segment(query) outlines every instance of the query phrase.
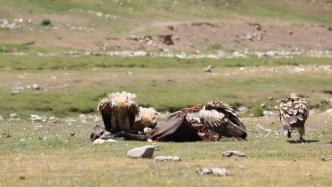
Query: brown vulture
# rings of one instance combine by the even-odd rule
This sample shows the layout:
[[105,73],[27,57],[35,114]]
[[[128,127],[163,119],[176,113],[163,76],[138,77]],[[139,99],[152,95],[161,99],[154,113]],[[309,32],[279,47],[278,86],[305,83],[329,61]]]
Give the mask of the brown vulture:
[[225,137],[234,137],[239,138],[246,139],[247,135],[246,128],[244,124],[240,121],[234,109],[227,104],[222,101],[218,100],[220,101],[211,101],[206,104],[202,108],[199,112],[199,116],[200,122],[208,131],[210,131],[214,132],[218,134],[218,138],[219,140],[222,136]]
[[104,124],[106,130],[112,133],[121,132],[119,131],[129,132],[135,123],[135,119],[139,112],[139,108],[136,101],[136,95],[131,93],[125,92],[120,92],[122,93],[117,92],[109,94],[99,102],[97,109],[101,113]]
[[279,110],[280,114],[280,120],[283,127],[283,128],[287,130],[288,132],[287,134],[288,138],[291,138],[291,134],[292,130],[297,128],[299,133],[299,139],[300,141],[304,141],[303,136],[305,132],[305,128],[304,126],[305,122],[308,117],[309,113],[309,107],[307,102],[303,98],[299,98],[296,94],[292,93],[288,98],[281,101]]

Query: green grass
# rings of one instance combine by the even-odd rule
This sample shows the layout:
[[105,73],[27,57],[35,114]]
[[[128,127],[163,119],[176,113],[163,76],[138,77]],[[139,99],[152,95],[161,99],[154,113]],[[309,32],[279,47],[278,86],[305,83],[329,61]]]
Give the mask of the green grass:
[[313,64],[317,65],[322,64],[332,64],[331,58],[318,58],[296,57],[292,59],[282,58],[279,59],[275,58],[261,58],[229,59],[221,59],[217,60],[213,59],[191,59],[185,60],[177,58],[147,57],[120,57],[98,56],[54,56],[45,56],[27,55],[21,56],[4,54],[0,54],[0,71],[29,70],[80,70],[97,68],[100,69],[125,68],[169,68],[202,68],[211,65],[215,67],[238,67],[267,66],[290,65],[306,65]]
[[[230,139],[224,139],[219,142],[173,143],[156,143],[160,146],[154,155],[173,155],[182,157],[182,161],[177,163],[160,163],[147,159],[130,159],[126,157],[126,153],[129,149],[148,144],[144,142],[120,141],[112,144],[92,145],[89,139],[89,134],[94,124],[90,123],[86,124],[74,123],[70,125],[63,123],[53,124],[20,122],[2,123],[0,127],[0,153],[1,175],[0,182],[1,186],[84,186],[131,186],[136,185],[143,186],[172,186],[176,185],[201,186],[218,186],[222,185],[243,186],[250,184],[250,186],[330,186],[332,182],[329,176],[331,169],[331,161],[324,162],[319,159],[323,156],[328,159],[332,157],[331,136],[331,126],[332,118],[327,116],[310,116],[308,123],[306,138],[310,140],[319,140],[318,142],[303,144],[291,144],[287,142],[286,135],[278,134],[280,126],[277,118],[248,118],[242,119],[248,128],[249,136],[248,141],[238,141]],[[233,175],[228,177],[200,176],[195,173],[196,167],[226,167]],[[223,152],[228,150],[239,150],[247,153],[245,158],[226,158],[221,156]],[[265,129],[270,129],[272,133],[257,128],[257,124],[262,124]],[[74,130],[76,135],[72,137],[68,134]],[[5,134],[10,134],[11,138],[5,138]],[[294,140],[298,136],[294,134]],[[41,125],[40,129],[35,127]]]
[[195,0],[179,1],[176,2],[168,0],[152,1],[154,0],[132,1],[114,1],[100,0],[94,1],[90,0],[86,1],[74,0],[59,0],[55,1],[51,0],[23,0],[18,1],[16,0],[10,1],[2,0],[2,3],[18,6],[25,10],[35,12],[50,12],[64,14],[68,14],[69,9],[75,9],[92,10],[115,15],[129,19],[142,20],[161,18],[166,16],[171,19],[190,17],[209,18],[216,18],[225,17],[225,15],[239,14],[240,15],[267,18],[276,18],[286,20],[291,20],[312,21],[331,24],[331,14],[328,12],[332,9],[324,9],[315,7],[315,5],[303,0],[289,1],[284,0],[280,1],[273,0],[273,1],[256,0],[252,1],[242,0],[231,0],[223,1],[217,0],[199,1]]
[[[329,90],[332,81],[331,77],[321,73],[309,73],[295,74],[279,73],[268,75],[245,75],[223,76],[225,73],[235,71],[237,68],[229,68],[223,71],[216,69],[216,75],[206,74],[200,69],[191,68],[183,69],[137,69],[133,68],[134,76],[128,76],[126,70],[121,69],[117,69],[97,71],[73,71],[67,72],[75,79],[86,76],[90,78],[92,82],[85,82],[90,80],[88,79],[76,82],[70,81],[70,87],[64,89],[44,91],[31,91],[27,90],[15,95],[11,95],[10,89],[2,89],[0,92],[1,99],[0,114],[7,116],[10,113],[17,112],[24,116],[27,116],[32,113],[45,113],[49,115],[66,116],[81,113],[89,113],[94,112],[98,101],[109,92],[126,90],[137,94],[139,104],[146,106],[152,106],[161,111],[174,111],[180,108],[199,103],[204,103],[213,99],[221,99],[234,106],[245,106],[249,107],[249,112],[244,115],[254,114],[258,116],[262,115],[261,103],[265,103],[268,110],[274,110],[273,107],[278,104],[275,100],[286,97],[291,92],[295,92],[303,94],[310,102],[310,106],[321,107],[327,107],[318,104],[327,97],[322,91]],[[36,72],[35,78],[31,76],[30,81],[36,82],[39,76],[45,76]],[[118,78],[110,78],[116,74]],[[103,77],[108,79],[97,81]],[[273,100],[267,99],[273,95]],[[58,84],[62,86],[61,80]]]

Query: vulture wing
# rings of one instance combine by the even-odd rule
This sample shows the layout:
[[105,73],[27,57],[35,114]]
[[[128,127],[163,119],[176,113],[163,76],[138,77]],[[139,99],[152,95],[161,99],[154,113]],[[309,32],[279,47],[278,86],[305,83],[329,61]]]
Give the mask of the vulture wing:
[[232,122],[235,125],[239,127],[244,131],[246,131],[246,127],[239,119],[235,111],[231,106],[227,104],[222,101],[212,101],[207,103],[206,108],[208,110],[214,110],[218,111],[218,112],[223,114],[227,120],[228,121]]
[[112,128],[112,117],[111,112],[112,114],[111,103],[111,99],[107,97],[103,99],[98,103],[97,110],[101,113],[104,125],[105,125],[105,129],[110,132],[111,132]]
[[298,124],[303,124],[307,118],[309,114],[309,109],[308,104],[304,99],[298,98],[287,98],[281,102],[279,110],[280,114],[280,120],[282,124],[285,129],[288,129],[297,125]]

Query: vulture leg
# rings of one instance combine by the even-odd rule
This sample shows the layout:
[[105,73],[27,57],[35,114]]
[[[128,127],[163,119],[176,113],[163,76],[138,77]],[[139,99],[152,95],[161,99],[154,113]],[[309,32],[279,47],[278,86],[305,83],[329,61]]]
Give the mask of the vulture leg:
[[305,141],[303,138],[304,133],[305,135],[305,131],[304,127],[299,127],[298,130],[300,136],[299,139],[301,141]]
[[291,138],[291,130],[288,130],[287,135],[288,138]]

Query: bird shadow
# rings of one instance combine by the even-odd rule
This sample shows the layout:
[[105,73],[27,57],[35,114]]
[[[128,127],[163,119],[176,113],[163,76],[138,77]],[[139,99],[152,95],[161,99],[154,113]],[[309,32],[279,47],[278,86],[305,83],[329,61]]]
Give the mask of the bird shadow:
[[319,142],[319,140],[315,139],[317,140],[288,140],[287,142],[291,144],[295,144],[310,143]]

